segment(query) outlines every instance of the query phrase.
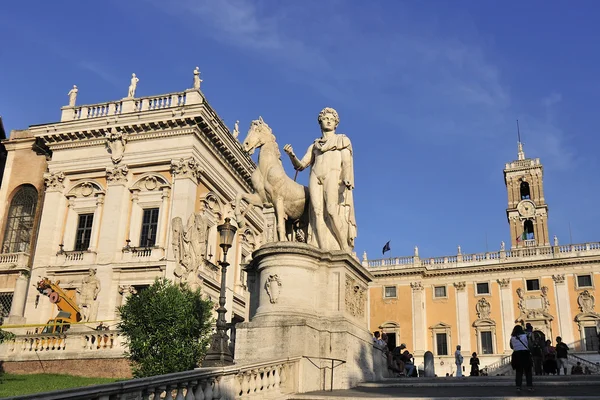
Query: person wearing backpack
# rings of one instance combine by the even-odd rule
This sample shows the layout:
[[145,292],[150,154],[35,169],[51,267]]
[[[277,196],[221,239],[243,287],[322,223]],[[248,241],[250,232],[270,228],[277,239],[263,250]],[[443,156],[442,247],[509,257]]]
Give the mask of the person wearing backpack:
[[511,361],[511,365],[515,372],[515,379],[517,390],[521,392],[523,375],[524,373],[526,377],[526,383],[529,391],[533,391],[532,376],[531,353],[527,344],[528,340],[527,335],[521,325],[516,325],[512,332],[510,342],[510,347],[513,351]]

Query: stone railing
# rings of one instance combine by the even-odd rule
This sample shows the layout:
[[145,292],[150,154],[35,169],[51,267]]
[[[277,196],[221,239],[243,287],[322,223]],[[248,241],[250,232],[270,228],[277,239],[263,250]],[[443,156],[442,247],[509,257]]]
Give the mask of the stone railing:
[[80,355],[85,358],[85,353],[104,352],[114,353],[114,356],[122,356],[124,349],[120,338],[117,331],[91,331],[87,332],[73,332],[50,334],[38,334],[16,335],[14,339],[7,341],[0,346],[3,360],[8,361],[24,360],[30,358],[37,359],[37,354],[46,353],[62,353],[60,354],[72,353]]
[[157,261],[161,259],[165,256],[165,252],[164,248],[158,247],[132,247],[130,248],[124,248],[122,254],[122,260],[125,261],[137,262],[150,261]]
[[10,253],[0,254],[0,268],[5,267],[13,268],[17,267],[20,269],[27,268],[29,260],[29,253],[20,252],[18,253]]
[[297,391],[299,376],[299,365],[300,357],[292,358],[241,366],[235,365],[223,368],[200,368],[195,370],[132,380],[83,388],[56,391],[36,395],[36,398],[47,400],[78,400],[131,399],[202,399],[206,400],[253,399],[263,399],[267,400],[284,398]]
[[509,250],[470,254],[461,254],[448,256],[429,258],[419,258],[418,256],[408,257],[398,257],[383,259],[370,260],[366,261],[367,266],[375,272],[378,270],[389,270],[398,269],[402,270],[412,268],[423,268],[427,270],[432,270],[479,266],[484,266],[496,264],[513,263],[519,261],[529,261],[544,260],[560,258],[568,258],[578,256],[587,256],[600,255],[600,242],[590,242],[589,243],[552,246],[525,247]]
[[75,265],[84,264],[94,264],[96,256],[96,252],[90,251],[64,251],[62,252],[58,252],[56,256],[57,264]]

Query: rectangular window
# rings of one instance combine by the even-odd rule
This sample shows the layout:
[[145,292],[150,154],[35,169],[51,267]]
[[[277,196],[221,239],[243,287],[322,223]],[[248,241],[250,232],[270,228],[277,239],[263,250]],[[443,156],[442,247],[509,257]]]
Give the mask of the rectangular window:
[[487,282],[483,282],[481,283],[477,283],[476,286],[476,291],[478,295],[485,294],[490,294],[489,285],[489,283]]
[[488,331],[484,331],[486,332],[480,332],[481,340],[481,350],[483,354],[493,354],[492,332]]
[[436,333],[437,354],[438,355],[448,355],[448,351],[447,334],[445,333]]
[[446,292],[446,286],[438,286],[434,287],[434,297],[437,298],[443,298],[447,297]]
[[526,287],[528,291],[533,291],[540,290],[540,284],[539,279],[530,279],[526,280]]
[[397,297],[396,286],[388,286],[384,288],[384,297],[387,298],[395,298]]
[[12,304],[13,296],[13,292],[2,292],[4,293],[0,293],[0,325],[2,325],[4,321],[4,318],[8,317],[9,315]]
[[152,247],[155,245],[156,241],[157,230],[158,224],[159,208],[153,208],[151,209],[144,209],[142,223],[140,241],[140,247]]
[[593,327],[584,327],[585,343],[586,347],[586,351],[589,351],[598,352],[600,348],[599,346],[599,342],[598,333],[597,335],[596,327],[592,326]]
[[93,219],[94,213],[90,214],[81,214],[79,215],[77,231],[76,236],[75,246],[74,251],[87,251],[89,247],[91,238]]
[[582,288],[585,287],[592,287],[592,276],[588,274],[589,275],[578,275],[577,278],[577,283],[578,287]]

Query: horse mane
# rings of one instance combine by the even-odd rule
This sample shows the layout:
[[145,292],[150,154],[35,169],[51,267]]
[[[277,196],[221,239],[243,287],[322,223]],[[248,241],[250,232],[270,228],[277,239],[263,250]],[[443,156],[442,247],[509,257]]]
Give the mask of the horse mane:
[[266,130],[266,134],[269,135],[275,145],[275,149],[277,157],[281,160],[281,153],[279,149],[279,145],[277,144],[275,135],[273,134],[272,130],[268,125],[262,118],[261,116],[258,120],[254,120],[250,123],[253,125],[264,131],[265,130]]

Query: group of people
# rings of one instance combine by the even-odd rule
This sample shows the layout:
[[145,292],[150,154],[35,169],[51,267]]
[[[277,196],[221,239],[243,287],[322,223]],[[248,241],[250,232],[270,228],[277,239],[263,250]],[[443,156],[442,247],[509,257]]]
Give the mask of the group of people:
[[[553,374],[560,375],[562,369],[563,375],[567,375],[567,364],[569,348],[562,340],[559,335],[556,339],[556,346],[552,346],[551,340],[547,340],[541,331],[534,331],[532,325],[528,323],[524,327],[520,324],[515,326],[512,332],[510,342],[510,346],[513,351],[511,361],[511,365],[515,371],[515,375],[517,390],[521,391],[522,386],[523,374],[526,376],[526,383],[528,390],[533,391],[532,375],[546,375]],[[577,366],[573,366],[570,374],[582,374],[586,373],[591,374],[589,368],[583,369],[578,361]]]
[[379,330],[374,332],[373,340],[374,344],[383,349],[387,362],[388,369],[398,376],[415,377],[419,375],[414,364],[414,356],[408,351],[407,347],[404,343],[399,346],[397,346],[392,350],[390,350],[387,333],[380,334]]

